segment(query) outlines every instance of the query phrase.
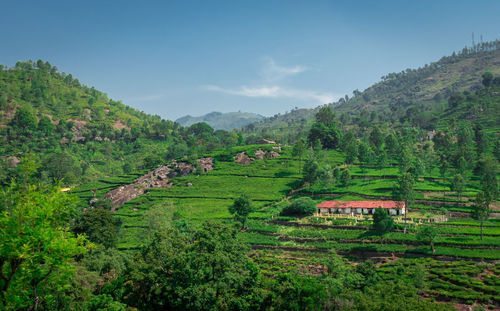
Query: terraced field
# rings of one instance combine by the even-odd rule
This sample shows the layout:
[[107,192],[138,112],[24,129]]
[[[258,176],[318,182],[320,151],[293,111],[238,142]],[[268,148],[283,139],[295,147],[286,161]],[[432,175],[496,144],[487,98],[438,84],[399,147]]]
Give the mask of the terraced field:
[[[215,158],[214,169],[207,173],[194,174],[173,179],[173,186],[167,189],[152,189],[119,207],[114,214],[123,222],[118,247],[123,250],[134,250],[147,242],[152,210],[160,206],[172,213],[175,219],[181,219],[189,226],[195,226],[208,218],[228,222],[233,220],[227,209],[239,195],[245,194],[252,200],[256,211],[250,214],[246,231],[240,233],[241,237],[253,247],[252,257],[259,265],[264,275],[270,277],[295,267],[305,274],[321,274],[324,269],[322,262],[333,253],[341,255],[353,265],[370,258],[377,262],[377,273],[383,278],[396,277],[402,268],[411,271],[417,267],[424,267],[427,288],[424,293],[433,299],[471,304],[475,302],[500,306],[500,285],[498,275],[500,271],[500,219],[493,217],[483,224],[483,238],[481,239],[479,222],[471,218],[471,201],[479,187],[479,182],[473,179],[467,184],[467,188],[460,201],[450,190],[448,182],[444,184],[436,172],[418,181],[415,187],[417,191],[416,203],[410,207],[408,234],[402,232],[402,217],[396,218],[396,228],[382,239],[371,231],[371,216],[358,217],[345,215],[332,217],[313,216],[300,219],[280,216],[281,209],[292,199],[302,196],[309,196],[318,203],[327,200],[381,200],[392,199],[392,188],[398,177],[398,170],[393,165],[382,170],[354,165],[350,166],[353,178],[348,188],[335,183],[316,183],[310,186],[302,185],[299,169],[299,161],[291,156],[291,148],[283,147],[278,158],[257,160],[246,166],[232,161],[233,156],[243,151],[252,156],[257,149],[271,149],[270,145],[237,147],[206,154]],[[85,202],[93,197],[92,188],[98,196],[124,184],[131,183],[145,171],[136,174],[101,180],[74,190]],[[436,253],[416,239],[416,234],[421,226],[436,226],[439,235],[435,242]],[[333,167],[344,162],[343,154],[333,151],[322,151],[322,161]],[[436,223],[431,221],[436,217],[449,217],[448,221]]]

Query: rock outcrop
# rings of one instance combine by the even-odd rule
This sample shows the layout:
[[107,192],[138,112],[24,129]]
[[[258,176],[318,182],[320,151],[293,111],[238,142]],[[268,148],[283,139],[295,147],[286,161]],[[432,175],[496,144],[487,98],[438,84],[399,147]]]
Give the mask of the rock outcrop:
[[264,151],[261,149],[259,149],[253,153],[255,154],[257,160],[270,159],[275,158],[280,156],[281,155],[273,150],[271,151]]
[[270,159],[275,158],[280,156],[280,154],[273,150],[271,151],[265,151],[261,149],[259,149],[254,152],[255,158],[252,158],[248,156],[245,152],[241,152],[237,154],[234,158],[234,162],[237,163],[245,165],[249,165],[252,161],[257,160]]
[[266,152],[260,149],[254,152],[255,155],[257,160],[263,160],[265,158],[266,154]]
[[[135,198],[145,193],[149,188],[168,188],[172,186],[171,178],[178,176],[184,177],[192,173],[197,169],[192,164],[185,162],[175,162],[175,161],[170,164],[161,166],[138,178],[134,183],[122,186],[107,193],[105,197],[110,199],[113,203],[114,209]],[[213,170],[213,157],[198,159],[198,166],[205,172]]]
[[209,157],[205,158],[201,158],[197,160],[198,165],[202,172],[208,172],[212,170],[213,170],[214,166],[213,167],[214,158],[212,157]]
[[266,153],[266,158],[269,159],[276,158],[280,156],[280,154],[274,151],[271,151]]
[[234,162],[237,163],[245,165],[249,165],[254,159],[249,157],[245,152],[239,152],[234,158]]

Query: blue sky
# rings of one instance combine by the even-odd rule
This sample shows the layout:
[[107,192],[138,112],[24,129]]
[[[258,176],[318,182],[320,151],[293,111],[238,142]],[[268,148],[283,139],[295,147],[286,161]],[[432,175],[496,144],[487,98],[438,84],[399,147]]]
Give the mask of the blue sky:
[[482,34],[484,41],[500,38],[500,1],[290,1],[267,0],[237,1],[14,1],[5,0],[1,4],[0,31],[0,63],[12,66],[17,60],[43,59],[86,84],[107,93],[110,97],[141,110],[173,120],[186,114],[199,115],[213,111],[242,111],[255,112],[268,116],[298,107],[314,107],[334,100],[357,89],[362,90],[379,80],[382,75],[424,65],[471,44],[471,33],[475,33],[477,41]]

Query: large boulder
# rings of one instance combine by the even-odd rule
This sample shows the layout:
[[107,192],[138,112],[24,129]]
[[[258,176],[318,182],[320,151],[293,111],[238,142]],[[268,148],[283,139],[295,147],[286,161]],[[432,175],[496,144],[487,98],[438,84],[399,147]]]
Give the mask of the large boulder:
[[248,165],[254,160],[248,156],[245,152],[239,152],[234,158],[234,162],[245,165]]
[[274,151],[269,151],[271,152],[266,153],[266,158],[269,159],[276,158],[280,156],[280,154]]
[[254,152],[254,153],[257,160],[263,160],[265,158],[266,154],[266,152],[261,149],[259,149]]
[[214,169],[214,164],[213,166],[214,158],[212,157],[208,157],[204,158],[201,158],[197,160],[198,166],[200,167],[203,172],[208,172]]

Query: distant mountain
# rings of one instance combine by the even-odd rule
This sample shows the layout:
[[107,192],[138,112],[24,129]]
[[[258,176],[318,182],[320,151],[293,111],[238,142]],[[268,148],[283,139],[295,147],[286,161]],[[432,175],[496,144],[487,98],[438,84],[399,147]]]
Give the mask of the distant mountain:
[[244,126],[251,123],[259,121],[264,119],[264,117],[258,114],[253,113],[237,112],[222,113],[220,112],[212,112],[201,116],[195,117],[188,115],[180,118],[175,121],[184,126],[189,126],[193,124],[201,122],[205,122],[215,129],[219,129],[230,130]]

